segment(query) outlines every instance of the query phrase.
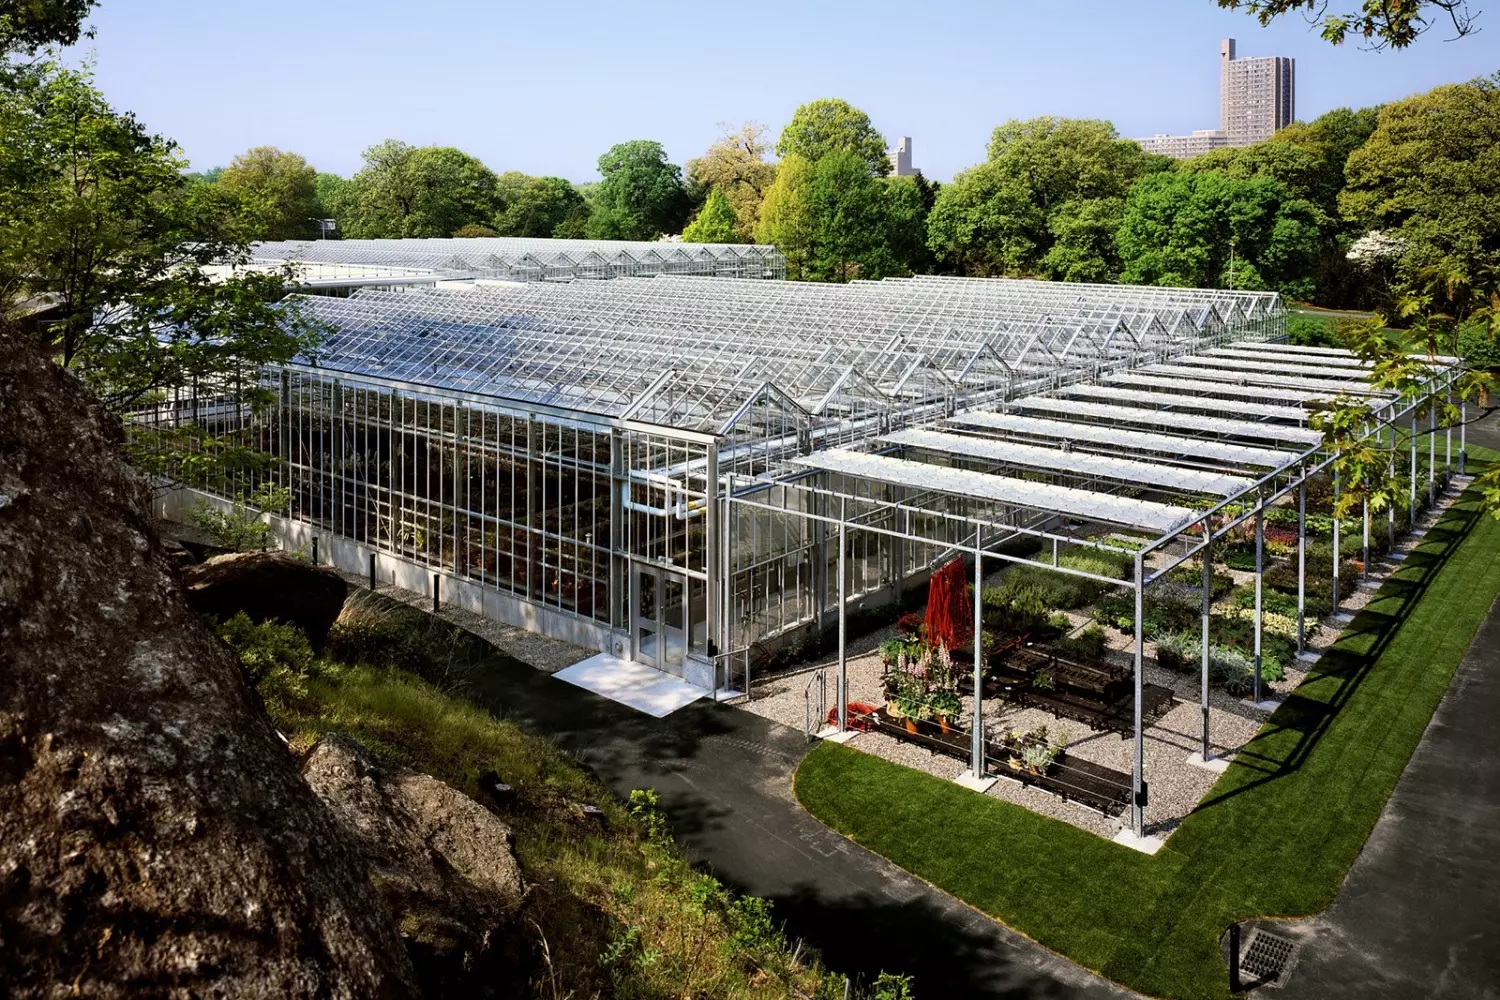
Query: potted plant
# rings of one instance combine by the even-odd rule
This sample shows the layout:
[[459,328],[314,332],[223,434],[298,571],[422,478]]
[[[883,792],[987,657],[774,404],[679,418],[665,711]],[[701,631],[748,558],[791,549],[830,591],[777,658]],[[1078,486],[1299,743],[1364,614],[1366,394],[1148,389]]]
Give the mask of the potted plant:
[[944,734],[951,732],[950,722],[961,714],[962,706],[958,695],[953,690],[940,690],[933,693],[928,700],[928,706],[936,717]]
[[1022,759],[1029,773],[1033,775],[1039,775],[1053,763],[1056,753],[1048,743],[1043,742],[1029,744],[1022,752]]
[[903,720],[906,730],[910,733],[914,734],[918,733],[917,721],[925,717],[929,710],[924,700],[912,694],[903,693],[892,699],[897,711],[890,713]]

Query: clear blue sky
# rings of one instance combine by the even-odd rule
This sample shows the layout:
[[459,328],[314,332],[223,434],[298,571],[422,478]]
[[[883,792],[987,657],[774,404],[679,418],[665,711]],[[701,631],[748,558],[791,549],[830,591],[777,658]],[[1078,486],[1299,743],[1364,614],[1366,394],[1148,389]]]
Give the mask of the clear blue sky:
[[1483,13],[1479,35],[1449,43],[1439,26],[1404,53],[1329,47],[1297,16],[1268,29],[1209,0],[974,0],[963,3],[735,3],[591,2],[278,0],[104,0],[92,17],[98,82],[111,101],[182,144],[197,169],[223,164],[251,145],[273,145],[299,152],[318,168],[348,175],[359,167],[361,150],[385,138],[461,147],[496,169],[592,180],[598,155],[617,141],[646,137],[662,142],[675,163],[697,156],[717,135],[716,123],[756,120],[778,132],[801,101],[840,96],[866,110],[892,145],[899,134],[914,137],[915,164],[942,181],[982,158],[989,131],[1002,120],[1047,114],[1109,119],[1125,137],[1217,127],[1217,50],[1221,37],[1236,37],[1240,54],[1296,57],[1298,117],[1308,119],[1333,107],[1374,104],[1500,69],[1500,7]]

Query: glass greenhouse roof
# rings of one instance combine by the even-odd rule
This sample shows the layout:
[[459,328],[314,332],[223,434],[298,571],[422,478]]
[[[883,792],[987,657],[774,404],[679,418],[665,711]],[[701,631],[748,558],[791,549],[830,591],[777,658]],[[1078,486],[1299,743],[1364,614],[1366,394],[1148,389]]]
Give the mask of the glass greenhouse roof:
[[1280,313],[1275,294],[1079,285],[1029,281],[914,278],[832,285],[662,274],[648,281],[552,282],[391,291],[363,289],[346,298],[294,296],[304,313],[336,330],[306,363],[325,369],[704,432],[723,433],[754,399],[772,398],[805,423],[837,424],[986,398],[1034,389],[1057,377],[1076,377],[1211,346],[1227,334],[1262,337],[1257,318]]

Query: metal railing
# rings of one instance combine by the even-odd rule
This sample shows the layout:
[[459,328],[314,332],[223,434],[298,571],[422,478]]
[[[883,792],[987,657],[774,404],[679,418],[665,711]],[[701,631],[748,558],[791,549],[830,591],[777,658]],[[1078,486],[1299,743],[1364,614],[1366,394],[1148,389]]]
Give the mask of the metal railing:
[[[824,724],[828,713],[827,668],[820,667],[812,673],[804,689],[804,736],[811,741]],[[814,685],[817,685],[816,702],[816,711],[814,704]]]

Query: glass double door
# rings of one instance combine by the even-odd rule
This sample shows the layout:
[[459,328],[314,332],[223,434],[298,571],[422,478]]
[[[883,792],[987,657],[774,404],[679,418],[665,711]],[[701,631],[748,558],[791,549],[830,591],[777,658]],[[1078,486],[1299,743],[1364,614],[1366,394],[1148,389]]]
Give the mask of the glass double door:
[[660,670],[679,676],[683,675],[683,663],[690,641],[689,605],[686,575],[666,570],[636,566],[632,571],[631,592],[632,627],[632,660],[649,664]]
[[630,568],[630,599],[631,658],[677,676],[683,676],[685,659],[708,662],[707,597],[707,582],[684,572],[635,564]]

